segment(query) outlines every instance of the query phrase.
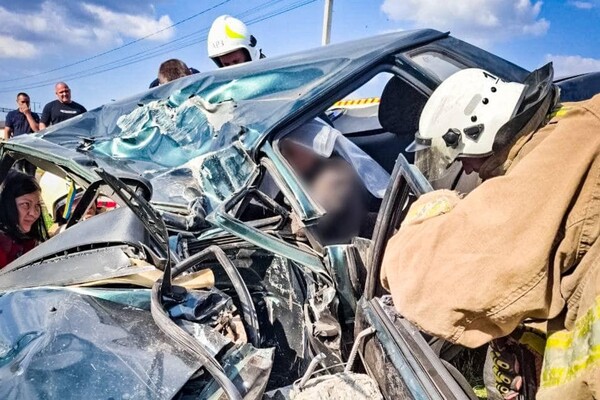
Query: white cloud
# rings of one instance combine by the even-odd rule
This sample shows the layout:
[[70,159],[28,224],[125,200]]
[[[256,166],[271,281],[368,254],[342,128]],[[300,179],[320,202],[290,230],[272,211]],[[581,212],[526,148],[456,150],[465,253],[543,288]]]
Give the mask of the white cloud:
[[581,9],[588,10],[594,8],[594,4],[590,3],[592,2],[584,1],[573,1],[569,3],[571,4],[578,9]]
[[550,24],[547,20],[539,17],[542,5],[542,1],[518,0],[472,0],[450,1],[428,0],[384,0],[381,10],[394,20],[411,22],[415,27],[424,28],[435,28],[443,31],[450,30],[454,35],[472,42],[481,44],[507,40],[514,37],[527,35],[540,36],[546,33]]
[[[0,43],[0,58],[7,58],[9,53],[17,53],[28,54],[34,47],[40,51],[39,55],[59,53],[68,47],[71,51],[75,48],[87,49],[120,45],[128,39],[137,39],[166,28],[173,23],[167,14],[159,17],[143,14],[133,14],[113,11],[104,6],[100,6],[89,3],[77,3],[68,7],[65,3],[54,0],[45,0],[36,8],[32,6],[31,11],[12,11],[5,6],[0,6],[0,34],[6,38]],[[152,40],[165,40],[171,38],[174,33],[173,29],[167,29],[147,39]],[[18,52],[11,48],[11,43],[18,43],[20,48]],[[12,42],[6,39],[11,38]]]
[[544,61],[548,62],[552,61],[554,66],[555,76],[558,77],[564,77],[589,72],[600,71],[600,59],[588,58],[577,55],[559,55],[547,54]]
[[139,15],[133,15],[122,13],[112,11],[102,6],[85,3],[83,3],[82,8],[97,19],[101,23],[97,29],[112,33],[113,35],[119,33],[129,37],[138,38],[144,37],[159,31],[156,35],[151,36],[147,39],[156,41],[170,39],[173,35],[173,29],[165,29],[173,24],[169,16],[165,15],[156,20],[152,17]]
[[22,41],[20,41],[8,36],[0,35],[0,58],[23,58],[21,59],[33,58],[36,54],[36,50],[35,46],[29,43]]

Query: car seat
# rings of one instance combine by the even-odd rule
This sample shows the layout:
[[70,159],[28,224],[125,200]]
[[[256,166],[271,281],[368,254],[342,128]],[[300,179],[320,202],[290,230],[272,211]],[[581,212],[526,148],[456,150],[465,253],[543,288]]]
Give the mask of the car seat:
[[[406,153],[405,148],[414,140],[414,136],[418,129],[420,115],[424,106],[427,101],[427,96],[406,81],[394,75],[387,83],[382,93],[378,114],[378,118],[381,125],[386,131],[396,134],[401,145],[401,151],[410,163],[414,163],[414,153]],[[399,155],[395,154],[394,160]]]

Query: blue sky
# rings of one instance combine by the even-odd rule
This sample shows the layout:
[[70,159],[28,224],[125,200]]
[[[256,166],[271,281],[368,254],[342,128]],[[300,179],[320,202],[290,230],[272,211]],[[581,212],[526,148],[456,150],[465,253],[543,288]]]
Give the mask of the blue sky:
[[[159,64],[169,58],[180,58],[189,65],[203,71],[214,69],[215,65],[206,56],[206,34],[214,18],[222,14],[241,16],[247,21],[257,21],[249,26],[266,56],[274,56],[319,46],[321,41],[324,0],[157,0],[153,2],[138,0],[0,0],[0,107],[14,107],[16,92],[27,91],[40,112],[44,104],[54,99],[54,83],[63,79],[71,86],[74,100],[90,109],[110,101],[144,91],[156,74]],[[573,1],[569,0],[536,1],[524,0],[334,0],[331,42],[335,43],[397,30],[427,27],[451,31],[454,36],[484,48],[530,70],[553,59],[557,76],[561,76],[600,69],[600,0]],[[119,68],[113,68],[139,59],[144,60]]]

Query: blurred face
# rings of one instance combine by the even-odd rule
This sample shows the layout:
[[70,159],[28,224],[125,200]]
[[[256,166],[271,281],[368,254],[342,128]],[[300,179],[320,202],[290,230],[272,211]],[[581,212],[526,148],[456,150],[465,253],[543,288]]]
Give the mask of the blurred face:
[[464,170],[466,174],[470,174],[474,172],[478,173],[480,170],[482,166],[489,157],[478,158],[464,157],[458,158],[461,162]]
[[71,93],[70,89],[67,85],[63,83],[60,83],[56,85],[55,89],[55,93],[58,99],[61,103],[67,103],[67,104],[71,102]]
[[219,57],[219,61],[220,61],[223,67],[244,63],[250,61],[247,57],[247,53],[243,49],[239,49]]
[[15,199],[16,205],[18,212],[18,227],[22,233],[28,233],[39,218],[41,214],[40,192],[34,192],[20,196]]
[[292,168],[302,177],[306,177],[317,164],[319,160],[318,156],[312,151],[302,146],[287,140],[283,140],[281,144],[281,150],[282,154],[286,159]]

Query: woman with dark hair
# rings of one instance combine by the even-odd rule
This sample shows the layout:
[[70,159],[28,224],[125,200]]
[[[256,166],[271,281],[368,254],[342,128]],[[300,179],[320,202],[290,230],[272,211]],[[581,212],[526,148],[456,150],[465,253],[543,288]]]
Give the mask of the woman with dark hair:
[[0,193],[0,268],[2,268],[34,247],[39,243],[47,239],[48,235],[41,213],[41,188],[34,177],[11,169],[2,185]]

